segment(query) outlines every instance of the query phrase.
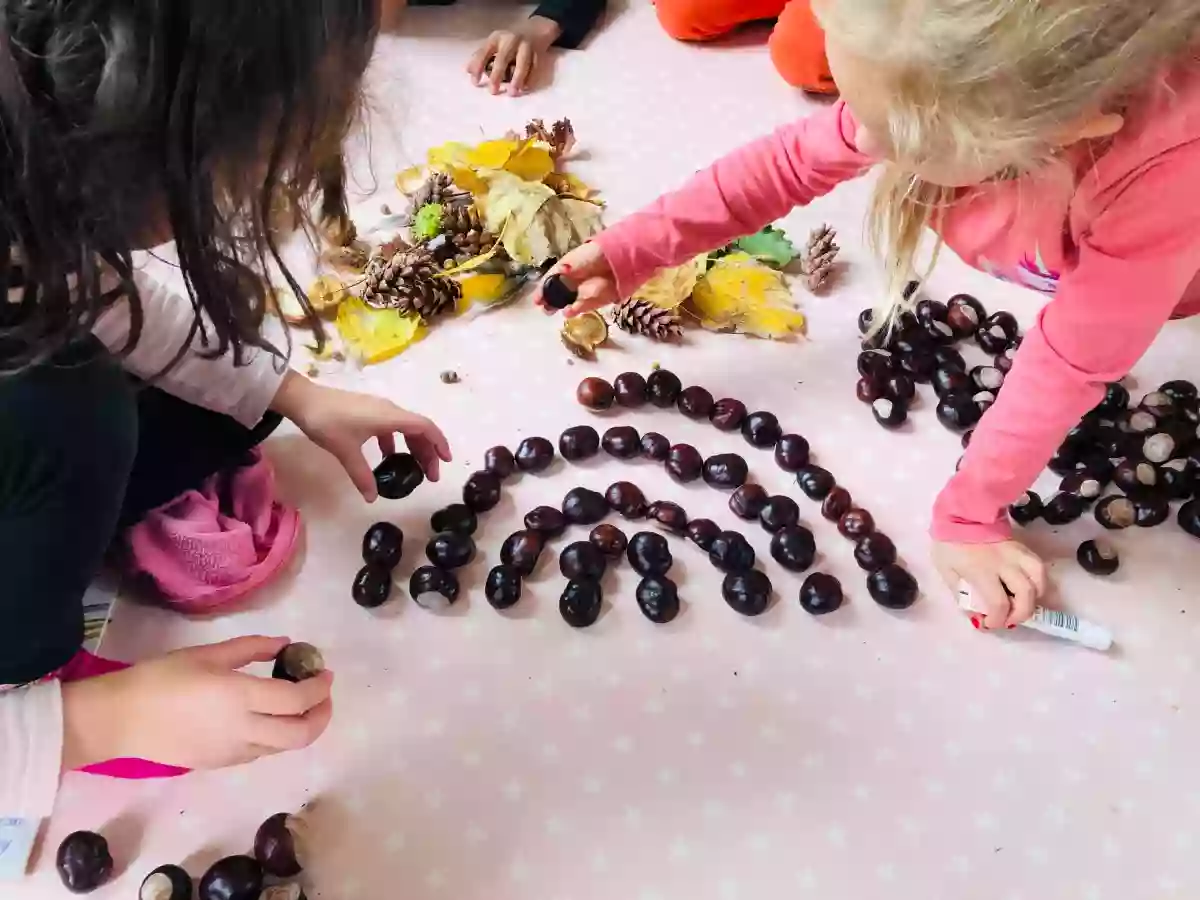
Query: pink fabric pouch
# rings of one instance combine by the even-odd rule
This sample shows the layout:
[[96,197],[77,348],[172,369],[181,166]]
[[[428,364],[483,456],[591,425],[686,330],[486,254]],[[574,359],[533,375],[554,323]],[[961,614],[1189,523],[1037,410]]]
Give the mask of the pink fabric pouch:
[[256,451],[252,465],[211,476],[199,490],[189,491],[151,513],[126,533],[129,575],[149,576],[169,607],[185,613],[206,614],[241,598],[273,579],[292,558],[300,528],[299,511],[276,500],[274,470],[260,451]]

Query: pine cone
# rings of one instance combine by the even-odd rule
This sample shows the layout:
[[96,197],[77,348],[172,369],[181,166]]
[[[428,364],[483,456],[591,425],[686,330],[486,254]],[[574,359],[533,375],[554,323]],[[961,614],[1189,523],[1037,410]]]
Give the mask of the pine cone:
[[681,322],[678,315],[672,310],[666,309],[644,300],[633,298],[620,304],[614,313],[613,322],[616,326],[629,333],[645,335],[655,340],[666,341],[680,338],[682,334]]
[[496,242],[496,238],[484,228],[478,208],[472,205],[447,207],[444,212],[443,223],[444,232],[449,238],[449,244],[439,255],[444,261],[448,259],[457,265],[490,251]]
[[433,173],[409,198],[409,206],[405,218],[405,224],[411,225],[416,213],[423,207],[430,204],[440,204],[449,209],[469,201],[470,195],[456,187],[450,175],[443,173]]
[[836,231],[828,224],[811,232],[800,262],[801,271],[805,278],[808,289],[815,292],[824,286],[832,273],[837,255],[840,249],[836,242]]
[[395,309],[402,313],[414,311],[427,321],[448,309],[453,309],[461,293],[461,286],[452,279],[436,277],[440,270],[437,259],[426,247],[416,247],[397,252],[389,259],[382,256],[373,257],[367,267],[362,301],[376,309]]

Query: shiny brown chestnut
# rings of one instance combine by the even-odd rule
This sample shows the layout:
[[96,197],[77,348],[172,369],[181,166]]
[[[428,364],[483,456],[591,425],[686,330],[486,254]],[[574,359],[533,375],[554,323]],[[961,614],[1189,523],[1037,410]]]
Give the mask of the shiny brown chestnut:
[[540,532],[528,529],[510,534],[502,544],[500,556],[503,564],[511,567],[522,577],[528,577],[535,571],[546,542],[546,536]]
[[895,563],[897,556],[897,550],[892,540],[883,533],[877,531],[859,540],[855,547],[854,556],[856,561],[861,568],[869,572],[874,571],[888,565]]
[[641,437],[636,429],[631,426],[615,426],[606,430],[601,439],[601,446],[607,454],[617,459],[626,460],[635,459],[641,455]]
[[624,408],[635,409],[644,406],[647,401],[647,386],[646,379],[640,373],[632,372],[626,372],[618,376],[614,381],[615,402]]
[[495,446],[485,452],[484,461],[484,469],[492,473],[502,480],[506,480],[516,474],[517,470],[516,460],[512,451],[504,446]]
[[867,376],[862,376],[856,384],[856,396],[859,401],[870,405],[887,394],[883,381]]
[[739,430],[748,414],[747,406],[740,401],[730,397],[716,401],[709,415],[710,422],[720,431],[730,432]]
[[838,523],[838,531],[846,538],[857,541],[874,532],[875,524],[872,515],[865,509],[853,507],[842,515]]
[[292,878],[302,873],[305,854],[306,826],[302,818],[286,813],[277,813],[266,819],[257,830],[253,846],[254,857],[266,873],[277,878]]
[[681,535],[685,534],[689,520],[686,511],[677,504],[667,501],[657,501],[650,504],[647,513],[647,517],[660,527],[672,534]]
[[524,524],[526,529],[537,533],[548,539],[559,537],[564,533],[568,524],[564,515],[560,509],[548,506],[540,506],[528,512],[524,518]]
[[787,496],[777,495],[769,498],[760,512],[760,522],[765,530],[772,533],[778,532],[784,528],[798,524],[800,516],[799,507],[794,500]]
[[822,516],[829,521],[838,522],[853,505],[853,501],[849,491],[844,488],[837,486],[832,489],[822,502],[821,511]]
[[797,473],[810,462],[810,444],[802,435],[789,433],[782,436],[776,444],[774,456],[776,464],[781,470],[790,473]]
[[701,475],[704,469],[704,460],[700,453],[694,446],[687,444],[676,444],[671,448],[665,466],[667,472],[674,481],[681,483],[690,483],[697,480]]
[[624,532],[613,524],[603,523],[594,528],[589,536],[589,540],[609,560],[619,560],[626,550],[628,545],[628,539]]
[[605,497],[594,491],[580,486],[569,491],[565,496],[561,505],[562,513],[571,524],[592,526],[599,523],[609,511],[609,506]]
[[589,541],[578,541],[567,546],[560,554],[560,571],[564,578],[571,579],[587,578],[597,580],[603,578],[607,565],[606,556],[598,547]]
[[733,490],[745,484],[748,477],[748,466],[744,458],[737,454],[718,454],[705,460],[703,466],[703,473],[704,481],[711,487],[726,490]]
[[812,500],[817,501],[823,501],[837,485],[833,475],[823,468],[813,464],[808,464],[797,472],[797,483],[804,494]]
[[749,414],[743,422],[741,429],[743,437],[751,446],[761,449],[769,449],[774,448],[783,434],[777,418],[774,414],[762,411]]
[[479,471],[472,474],[464,485],[462,492],[462,498],[465,505],[477,514],[487,512],[495,508],[499,504],[501,497],[501,484],[499,478],[491,472]]
[[664,369],[656,369],[647,379],[647,396],[650,403],[660,408],[669,408],[675,405],[682,390],[682,384],[679,378],[673,373]]
[[727,574],[722,586],[722,596],[730,607],[736,612],[744,616],[753,617],[761,615],[768,609],[773,588],[770,579],[762,572],[755,569],[745,572]]
[[814,537],[810,530],[800,525],[791,525],[775,533],[772,539],[770,551],[772,558],[787,571],[799,573],[806,571],[813,565],[817,553]]
[[840,582],[834,577],[825,573],[818,572],[809,575],[801,586],[799,600],[801,607],[811,615],[818,616],[829,614],[840,608],[844,601],[844,593]]
[[644,458],[659,462],[666,462],[670,452],[671,443],[665,436],[654,432],[649,432],[642,435],[641,440],[641,454]]
[[710,519],[694,519],[689,522],[687,528],[687,537],[698,547],[706,553],[710,550],[713,543],[721,532],[720,527]]
[[553,462],[555,453],[553,445],[549,440],[543,437],[532,437],[524,439],[519,445],[515,455],[517,466],[522,472],[535,474],[545,471]]
[[639,532],[630,539],[626,555],[629,563],[633,570],[644,577],[665,575],[673,565],[673,559],[667,539],[663,535],[652,532]]
[[689,386],[681,391],[677,400],[677,407],[682,414],[689,418],[697,420],[707,419],[714,408],[714,399],[711,393],[701,386]]
[[868,591],[877,604],[891,610],[902,610],[911,607],[919,598],[919,587],[916,581],[908,571],[895,564],[891,564],[875,570],[868,575]]
[[622,481],[610,485],[606,492],[605,498],[610,508],[615,512],[628,519],[640,519],[646,516],[648,504],[644,494],[638,486],[632,483]]
[[770,497],[762,486],[755,483],[747,483],[738,488],[730,497],[729,506],[732,512],[740,518],[747,520],[757,520]]
[[721,571],[727,573],[747,572],[753,569],[756,559],[755,551],[743,535],[736,532],[728,531],[720,533],[709,548],[709,558],[713,565]]
[[577,388],[576,396],[579,403],[589,409],[596,411],[602,411],[610,409],[616,401],[616,392],[614,386],[606,380],[598,377],[589,377],[582,380]]
[[600,449],[600,437],[596,429],[588,425],[580,425],[566,429],[559,438],[559,454],[569,462],[577,462],[589,459],[597,455]]

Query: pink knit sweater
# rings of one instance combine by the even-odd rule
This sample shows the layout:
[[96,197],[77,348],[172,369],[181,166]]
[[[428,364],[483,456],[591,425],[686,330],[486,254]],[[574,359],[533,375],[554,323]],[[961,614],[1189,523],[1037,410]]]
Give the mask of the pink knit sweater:
[[[974,267],[1053,296],[1025,337],[999,399],[977,428],[962,465],[936,500],[931,534],[936,540],[993,543],[1011,535],[1004,509],[1032,484],[1069,429],[1102,398],[1105,383],[1125,376],[1170,318],[1200,312],[1200,118],[1200,64],[1188,64],[1165,73],[1137,108],[1129,112],[1124,129],[1104,146],[1073,147],[1058,174],[988,185],[964,193],[946,218],[941,232],[946,244]],[[595,238],[614,270],[621,296],[628,296],[657,271],[756,230],[871,168],[853,144],[858,125],[843,102],[729,154],[676,190]]]

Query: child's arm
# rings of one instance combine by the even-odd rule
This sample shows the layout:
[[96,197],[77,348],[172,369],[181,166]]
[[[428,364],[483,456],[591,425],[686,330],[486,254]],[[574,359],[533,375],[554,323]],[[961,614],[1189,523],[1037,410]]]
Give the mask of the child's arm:
[[614,272],[619,297],[629,297],[658,270],[680,264],[700,253],[717,248],[770,224],[793,209],[829,192],[840,183],[862,174],[871,162],[854,147],[857,124],[843,102],[839,103],[787,126],[724,157],[679,188],[601,233],[594,239]]
[[532,16],[549,20],[556,23],[560,31],[554,46],[566,49],[576,49],[594,28],[605,10],[605,0],[543,0],[533,12]]
[[1200,183],[1200,148],[1184,148],[1140,176],[1112,205],[1098,216],[1081,246],[1077,268],[1062,279],[1056,298],[1047,304],[1025,339],[998,399],[976,429],[961,468],[936,500],[931,533],[935,540],[954,543],[985,543],[1006,540],[1012,532],[1004,509],[1033,483],[1068,431],[1102,398],[1105,384],[1124,377],[1153,341],[1200,270],[1200,208],[1194,204],[1189,186]]

